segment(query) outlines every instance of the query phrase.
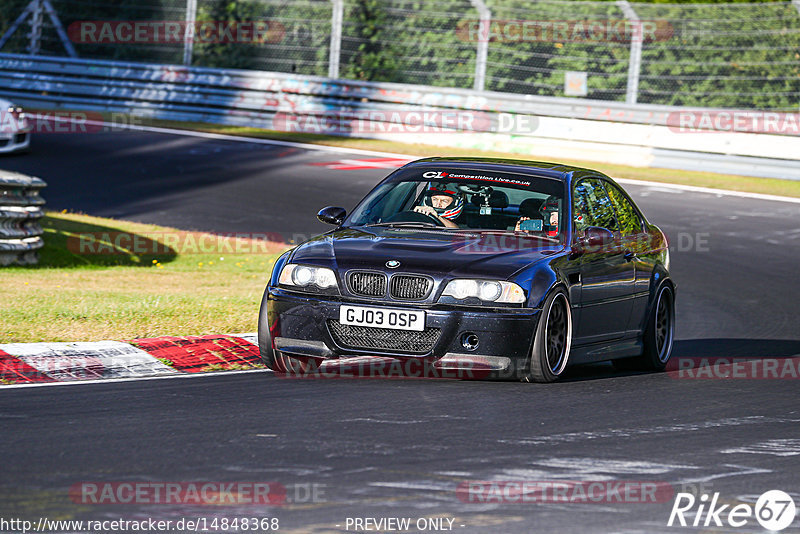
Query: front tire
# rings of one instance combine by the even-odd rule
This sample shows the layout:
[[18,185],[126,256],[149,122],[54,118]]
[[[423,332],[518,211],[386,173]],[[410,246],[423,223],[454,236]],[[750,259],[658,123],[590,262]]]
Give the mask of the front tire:
[[550,294],[543,306],[541,315],[537,325],[533,344],[527,365],[527,371],[521,380],[528,382],[547,383],[557,380],[567,366],[571,346],[572,336],[572,321],[569,300],[566,293],[563,289],[557,289]]
[[258,342],[260,354],[260,358],[266,367],[275,372],[285,372],[285,369],[280,365],[276,359],[276,352],[273,347],[268,316],[268,288],[264,294],[262,300],[259,314],[258,331]]

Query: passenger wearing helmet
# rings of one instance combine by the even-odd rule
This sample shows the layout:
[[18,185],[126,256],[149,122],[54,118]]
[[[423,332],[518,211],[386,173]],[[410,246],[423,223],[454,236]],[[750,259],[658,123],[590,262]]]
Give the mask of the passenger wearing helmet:
[[463,199],[461,195],[453,191],[445,189],[435,189],[430,186],[423,196],[422,204],[415,207],[413,211],[427,215],[441,222],[445,227],[452,228],[458,228],[458,225],[453,221],[463,212]]
[[545,224],[545,233],[550,237],[554,237],[558,235],[559,213],[560,199],[555,196],[549,196],[542,206],[541,211],[544,216]]
[[[542,202],[537,215],[541,215],[541,217],[535,217],[543,219],[543,225],[542,233],[550,237],[554,237],[558,235],[559,211],[559,201],[558,197],[550,196]],[[529,216],[522,216],[516,223],[514,231],[517,232],[523,231],[521,228],[521,223],[532,218]],[[523,202],[530,202],[529,199]]]

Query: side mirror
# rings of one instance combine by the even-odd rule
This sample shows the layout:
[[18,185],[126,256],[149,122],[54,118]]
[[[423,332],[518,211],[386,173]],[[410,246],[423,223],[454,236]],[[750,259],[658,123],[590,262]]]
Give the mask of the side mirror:
[[614,233],[607,229],[600,227],[590,226],[585,229],[584,235],[578,239],[576,244],[573,248],[573,252],[577,253],[588,252],[596,252],[605,247],[613,243],[615,238]]
[[322,209],[318,212],[317,217],[321,222],[337,226],[340,226],[346,217],[346,212],[345,208],[329,206]]

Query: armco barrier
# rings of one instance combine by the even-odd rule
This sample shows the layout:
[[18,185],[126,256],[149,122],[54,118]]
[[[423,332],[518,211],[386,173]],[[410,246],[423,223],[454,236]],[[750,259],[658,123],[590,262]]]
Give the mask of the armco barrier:
[[[783,135],[712,130],[719,125],[713,121],[701,124],[699,132],[675,132],[675,114],[685,111],[714,114],[722,110],[687,110],[677,107],[622,103],[386,83],[377,83],[245,70],[232,70],[8,54],[0,54],[0,95],[20,104],[37,107],[132,113],[143,117],[284,129],[276,117],[285,114],[308,117],[376,112],[383,118],[372,128],[351,135],[455,147],[501,150],[520,154],[681,169],[736,173],[755,176],[800,179],[800,131]],[[463,110],[480,113],[486,119],[480,124],[498,124],[500,116],[532,118],[533,128],[501,132],[489,129],[443,131],[425,135],[380,131],[384,120],[393,121],[392,112],[405,113],[422,110]],[[328,132],[343,135],[343,131]]]
[[45,202],[39,193],[47,185],[44,181],[36,177],[31,177],[16,173],[0,170],[0,265],[20,264],[24,265],[35,264],[38,260],[38,251],[44,244],[42,236],[43,230],[39,222],[44,214],[42,207]]
[[252,114],[275,112],[309,113],[339,110],[384,109],[408,110],[409,106],[471,110],[651,124],[666,124],[669,113],[681,108],[649,105],[631,105],[613,102],[492,92],[391,83],[378,83],[271,72],[118,62],[0,53],[0,94],[19,101],[71,104],[96,98],[96,108],[121,111],[127,109],[166,109],[197,116],[225,114],[233,109]]

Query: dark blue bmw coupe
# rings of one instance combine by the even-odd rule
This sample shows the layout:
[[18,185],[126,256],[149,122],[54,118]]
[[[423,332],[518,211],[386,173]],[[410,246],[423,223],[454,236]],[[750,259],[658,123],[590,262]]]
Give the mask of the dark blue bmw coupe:
[[400,367],[446,371],[486,371],[485,375],[548,383],[558,379],[568,365],[611,360],[619,367],[664,370],[673,346],[675,287],[669,273],[669,256],[665,234],[648,220],[621,187],[601,172],[559,164],[483,158],[430,158],[409,163],[380,182],[348,215],[342,207],[322,208],[317,218],[336,227],[284,253],[276,262],[260,308],[259,343],[262,359],[271,370],[292,375],[365,361],[396,362]]

